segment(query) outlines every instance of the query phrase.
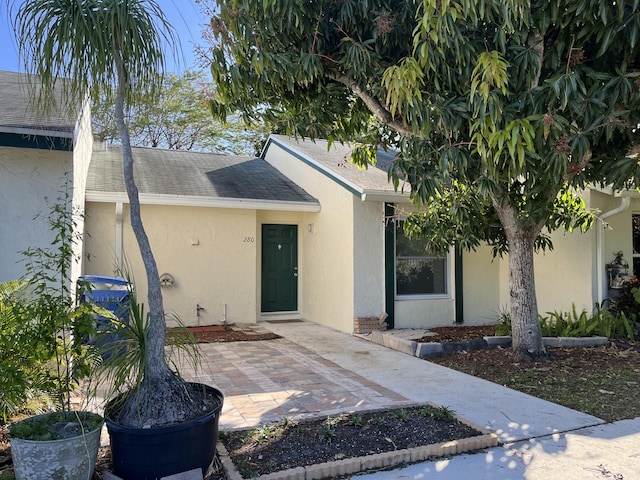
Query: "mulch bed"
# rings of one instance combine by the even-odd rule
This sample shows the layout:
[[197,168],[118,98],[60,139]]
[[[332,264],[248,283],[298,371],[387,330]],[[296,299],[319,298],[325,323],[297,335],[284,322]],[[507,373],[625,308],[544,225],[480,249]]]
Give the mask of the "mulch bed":
[[[258,341],[271,340],[281,338],[279,335],[262,329],[251,326],[242,326],[230,325],[228,326],[220,326],[190,327],[186,328],[196,339],[198,343],[218,343],[248,341]],[[176,335],[185,329],[168,329],[168,335]]]
[[428,445],[477,436],[483,434],[469,426],[454,419],[449,410],[428,405],[409,408],[329,417],[313,421],[298,422],[286,421],[265,425],[248,431],[236,431],[224,434],[222,440],[234,464],[243,478],[251,478],[288,469]]
[[428,331],[436,335],[427,335],[413,340],[419,342],[438,342],[442,343],[447,342],[464,342],[479,339],[481,339],[486,336],[495,336],[496,327],[492,325],[493,326],[457,326],[430,328]]

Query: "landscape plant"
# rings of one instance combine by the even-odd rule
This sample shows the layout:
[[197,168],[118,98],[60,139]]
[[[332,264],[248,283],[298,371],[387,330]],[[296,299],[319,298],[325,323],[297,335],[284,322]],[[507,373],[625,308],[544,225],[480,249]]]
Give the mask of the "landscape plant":
[[[103,319],[102,324],[95,337],[96,353],[101,356],[95,366],[95,370],[85,388],[90,397],[96,396],[98,389],[105,398],[114,399],[115,404],[126,398],[125,394],[139,387],[144,378],[145,366],[147,354],[147,340],[149,329],[149,315],[144,304],[139,301],[136,286],[128,271],[121,272],[121,277],[127,279],[129,286],[126,299],[116,312],[103,312],[108,316]],[[183,324],[179,317],[172,315],[172,321],[178,325],[167,338],[166,359],[173,369],[179,376],[181,366],[187,365],[196,371],[202,358],[194,336]]]
[[0,376],[3,380],[3,385],[0,391],[0,414],[4,423],[18,413],[38,412],[38,401],[46,397],[46,372],[47,363],[51,360],[50,351],[42,348],[41,341],[37,324],[23,317],[19,307],[13,299],[24,287],[23,282],[13,281],[0,284]]
[[[4,347],[2,351],[6,390],[3,386],[3,415],[12,414],[24,408],[29,394],[39,394],[51,399],[51,403],[43,405],[43,409],[58,411],[67,422],[75,422],[77,415],[72,409],[71,396],[77,392],[81,382],[91,374],[96,361],[96,351],[84,341],[95,331],[94,314],[104,311],[96,306],[79,302],[82,288],[77,293],[70,279],[70,271],[73,263],[78,261],[74,252],[81,235],[77,228],[77,213],[71,211],[67,190],[53,207],[46,219],[52,234],[51,244],[46,247],[30,247],[23,251],[25,274],[23,279],[3,285],[0,301],[0,317],[3,323],[0,339]],[[11,436],[23,438],[34,433],[26,421],[10,426]],[[57,433],[50,431],[44,433],[44,438]]]
[[510,305],[514,356],[521,361],[547,356],[539,324],[533,265],[534,251],[551,247],[550,231],[588,229],[595,219],[577,193],[590,183],[607,184],[618,190],[639,184],[640,64],[640,20],[638,0],[595,2],[588,0],[505,0],[488,2],[469,0],[366,0],[358,2],[312,1],[221,0],[210,26],[213,42],[211,71],[221,100],[210,103],[215,117],[239,110],[248,118],[257,118],[297,136],[349,142],[353,145],[352,159],[361,165],[374,162],[378,148],[392,149],[397,153],[389,174],[397,189],[407,189],[419,211],[403,223],[408,234],[425,238],[432,252],[445,251],[454,245],[461,249],[474,249],[487,243],[497,255],[508,252]]
[[[574,304],[569,312],[548,312],[544,315],[539,315],[540,326],[543,337],[577,337],[600,336],[612,339],[624,339],[635,340],[638,326],[634,315],[630,319],[622,312],[617,312],[609,308],[603,308],[597,304],[592,314],[583,309],[579,314]],[[511,320],[509,315],[502,314],[496,324],[496,336],[511,336]]]
[[[23,251],[26,275],[5,301],[11,310],[14,321],[18,321],[32,338],[28,339],[23,347],[32,347],[33,351],[27,358],[35,361],[26,372],[37,374],[38,386],[53,400],[44,414],[25,418],[10,424],[8,428],[10,437],[13,467],[17,480],[49,480],[53,478],[86,478],[92,474],[96,461],[103,418],[94,412],[83,411],[72,402],[72,396],[79,392],[81,382],[91,375],[96,358],[95,349],[86,341],[95,331],[95,316],[103,312],[99,307],[78,301],[83,292],[81,286],[76,295],[76,286],[71,280],[70,269],[78,260],[75,252],[82,236],[77,227],[80,214],[72,209],[69,190],[65,190],[46,218],[53,238],[48,247],[30,247]],[[17,341],[25,340],[18,335]]]
[[[174,31],[157,3],[152,0],[64,0],[53,2],[46,0],[27,0],[18,4],[13,24],[18,40],[19,51],[27,73],[33,74],[34,107],[44,111],[56,108],[72,107],[90,97],[113,94],[116,101],[115,113],[123,154],[123,172],[130,209],[130,221],[145,268],[148,297],[149,323],[146,334],[143,378],[138,388],[129,393],[118,422],[131,427],[153,427],[200,416],[203,405],[194,400],[192,388],[172,371],[165,358],[166,321],[158,270],[148,237],[143,226],[138,190],[134,176],[134,161],[125,116],[126,107],[136,104],[143,95],[157,93],[165,66],[164,49],[179,46]],[[59,85],[63,97],[52,94]]]

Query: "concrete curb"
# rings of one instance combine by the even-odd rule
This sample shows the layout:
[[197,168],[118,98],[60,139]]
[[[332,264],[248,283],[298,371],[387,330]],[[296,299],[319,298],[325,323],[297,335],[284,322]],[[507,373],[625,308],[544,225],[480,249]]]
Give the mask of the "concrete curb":
[[[319,480],[360,473],[370,470],[391,467],[420,462],[433,458],[443,457],[470,452],[499,445],[498,436],[485,428],[476,425],[463,418],[456,416],[457,420],[479,431],[481,435],[435,444],[346,459],[279,471],[253,478],[252,480]],[[235,466],[222,442],[218,441],[216,446],[218,455],[220,459],[228,480],[244,480]]]
[[[489,336],[465,342],[419,342],[403,338],[386,331],[374,331],[367,335],[361,335],[360,337],[380,345],[420,358],[426,358],[459,351],[471,351],[499,347],[507,348],[511,346],[512,340],[510,336]],[[609,341],[606,337],[543,337],[544,346],[555,347],[591,347],[603,345]]]

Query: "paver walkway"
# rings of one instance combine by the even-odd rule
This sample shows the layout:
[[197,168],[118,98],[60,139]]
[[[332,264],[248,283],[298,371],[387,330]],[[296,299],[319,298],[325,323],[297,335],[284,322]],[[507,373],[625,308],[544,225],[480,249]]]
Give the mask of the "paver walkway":
[[215,386],[226,395],[219,428],[225,430],[250,427],[287,418],[294,419],[333,415],[346,412],[406,405],[415,403],[407,398],[338,365],[285,338],[267,341],[202,344],[203,361],[198,375],[188,371],[182,372],[187,379]]

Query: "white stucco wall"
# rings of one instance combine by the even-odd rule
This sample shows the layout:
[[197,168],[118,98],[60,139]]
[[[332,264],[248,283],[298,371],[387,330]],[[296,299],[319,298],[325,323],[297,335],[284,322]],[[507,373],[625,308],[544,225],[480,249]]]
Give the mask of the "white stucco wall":
[[[73,158],[73,175],[72,208],[78,232],[84,232],[85,196],[86,184],[92,152],[93,142],[91,123],[90,101],[86,101],[75,128],[72,158]],[[81,242],[75,246],[74,254],[75,260],[72,265],[71,278],[74,283],[82,273],[84,257],[84,242]]]
[[363,202],[354,197],[353,236],[354,240],[354,286],[353,290],[354,304],[354,317],[367,317],[378,316],[386,311],[385,304],[385,280],[384,245],[385,231],[384,204],[380,202]]
[[536,254],[534,261],[534,269],[536,281],[536,290],[538,301],[538,308],[540,315],[549,312],[569,311],[574,304],[579,312],[585,308],[589,313],[593,307],[591,276],[592,272],[592,261],[593,235],[589,233],[571,232],[573,233],[554,232],[552,239],[554,246],[554,250]]
[[501,275],[501,260],[492,258],[491,247],[483,246],[474,252],[463,252],[462,256],[463,266],[463,317],[465,325],[485,325],[495,323],[500,311],[505,308],[500,302],[500,296],[501,284],[509,280]]
[[[300,229],[302,247],[300,258],[303,263],[304,272],[300,282],[300,293],[303,299],[300,312],[304,318],[349,333],[353,332],[354,309],[354,248],[353,235],[354,195],[330,179],[294,158],[275,144],[272,144],[264,159],[317,199],[321,205],[321,213],[305,215],[305,227]],[[313,223],[313,233],[304,230]]]
[[[258,244],[256,226],[256,214],[254,210],[224,209],[143,205],[142,217],[158,265],[159,273],[168,273],[174,277],[176,286],[163,288],[165,309],[169,313],[175,313],[185,325],[203,325],[222,324],[226,306],[226,321],[230,323],[251,323],[256,321],[256,268]],[[86,230],[89,235],[86,242],[86,249],[94,258],[86,264],[86,274],[111,275],[114,269],[115,255],[109,260],[107,252],[115,252],[115,204],[88,203],[87,208]],[[128,221],[128,205],[124,207],[123,242],[126,256],[135,280],[138,294],[141,299],[146,299],[146,276],[135,238]],[[195,311],[198,304],[202,309],[198,316]],[[107,224],[106,220],[113,220],[112,224]]]
[[22,264],[17,262],[23,258],[20,252],[30,247],[48,248],[53,238],[46,218],[53,206],[64,198],[62,194],[66,181],[65,172],[72,172],[72,152],[28,148],[0,147],[0,223],[0,282],[14,280],[22,276],[25,272]]

